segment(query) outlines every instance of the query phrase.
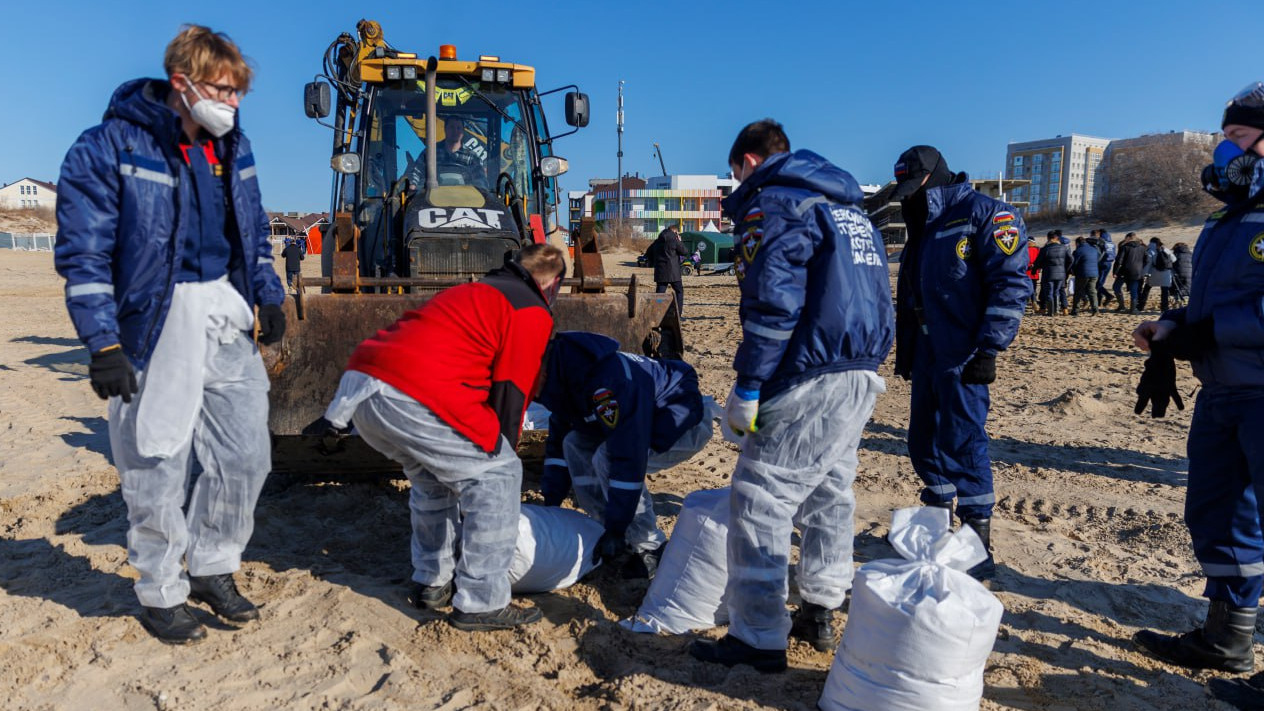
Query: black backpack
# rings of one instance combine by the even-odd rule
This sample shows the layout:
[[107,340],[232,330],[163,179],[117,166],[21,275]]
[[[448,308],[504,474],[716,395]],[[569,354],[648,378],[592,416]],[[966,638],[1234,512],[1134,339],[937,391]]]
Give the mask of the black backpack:
[[1172,261],[1166,250],[1162,248],[1159,248],[1154,259],[1154,269],[1161,271],[1166,271],[1172,269]]

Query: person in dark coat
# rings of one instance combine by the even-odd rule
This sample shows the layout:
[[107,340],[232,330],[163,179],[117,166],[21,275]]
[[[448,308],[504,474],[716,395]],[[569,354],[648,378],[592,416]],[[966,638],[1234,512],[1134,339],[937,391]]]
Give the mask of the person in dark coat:
[[1079,236],[1076,240],[1076,248],[1072,256],[1072,272],[1075,279],[1074,302],[1071,311],[1072,316],[1078,315],[1080,302],[1084,301],[1088,302],[1092,315],[1098,315],[1098,296],[1096,290],[1096,284],[1099,273],[1099,267],[1104,254],[1100,248],[1095,237],[1087,239]]
[[[1115,275],[1123,280],[1129,294],[1130,302],[1127,310],[1134,314],[1139,312],[1140,285],[1145,273],[1147,261],[1146,247],[1132,231],[1126,235],[1124,242],[1119,245],[1115,265]],[[1120,312],[1125,311],[1125,305],[1121,295],[1116,311]]]
[[1039,269],[1035,266],[1040,250],[1034,237],[1028,239],[1027,246],[1029,267],[1028,268],[1028,277],[1031,279],[1032,293],[1028,301],[1034,311],[1040,309],[1043,305],[1036,296],[1039,292],[1038,286],[1041,275]]
[[1100,307],[1106,307],[1114,297],[1111,292],[1106,286],[1107,277],[1111,275],[1113,263],[1116,257],[1116,248],[1108,231],[1104,229],[1094,230],[1099,243],[1099,247],[1103,253],[1103,258],[1099,266],[1099,278],[1097,284],[1097,291]]
[[286,284],[293,288],[295,284],[295,280],[299,275],[301,271],[301,262],[304,258],[304,251],[298,241],[294,239],[287,239],[281,255],[285,261]]
[[655,244],[651,246],[652,263],[657,293],[664,293],[669,287],[674,291],[678,315],[683,312],[683,286],[681,272],[681,259],[686,256],[685,248],[678,231],[678,224],[674,223],[669,225],[658,235]]
[[1174,259],[1173,276],[1173,293],[1178,305],[1183,306],[1188,299],[1190,286],[1192,282],[1193,265],[1192,250],[1188,244],[1183,242],[1177,242],[1173,248]]
[[1171,250],[1167,249],[1159,238],[1155,237],[1150,239],[1150,244],[1147,250],[1146,281],[1141,291],[1139,308],[1145,311],[1151,289],[1156,287],[1160,292],[1160,311],[1167,311],[1169,307],[1170,294],[1173,276],[1172,270],[1175,257]]
[[1036,260],[1036,268],[1041,270],[1041,295],[1045,315],[1058,315],[1066,308],[1065,284],[1071,265],[1071,256],[1066,246],[1062,244],[1056,232],[1049,232],[1047,236],[1047,241]]

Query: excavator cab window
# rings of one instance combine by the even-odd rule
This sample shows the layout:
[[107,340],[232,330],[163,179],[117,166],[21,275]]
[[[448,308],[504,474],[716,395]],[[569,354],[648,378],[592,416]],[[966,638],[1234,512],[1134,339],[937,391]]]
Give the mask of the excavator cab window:
[[[533,195],[530,143],[520,94],[506,88],[471,88],[460,80],[440,79],[437,92],[436,175],[439,186],[467,185],[503,198],[508,191],[515,191],[520,198]],[[419,82],[415,89],[379,88],[366,119],[367,126],[364,156],[364,197],[369,199],[398,195],[413,195],[426,185],[426,113],[424,83]]]

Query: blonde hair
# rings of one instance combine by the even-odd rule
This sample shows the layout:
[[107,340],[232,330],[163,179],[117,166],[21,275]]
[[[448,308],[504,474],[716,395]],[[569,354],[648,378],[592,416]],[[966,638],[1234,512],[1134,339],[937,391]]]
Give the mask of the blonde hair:
[[191,81],[214,81],[226,73],[231,77],[234,87],[243,92],[249,88],[253,75],[253,71],[235,43],[225,34],[214,32],[205,26],[195,25],[185,25],[167,47],[164,56],[164,67],[168,76],[178,73],[186,75]]
[[553,245],[547,244],[532,244],[523,248],[519,257],[519,262],[522,266],[534,279],[539,280],[551,279],[556,276],[564,274],[565,268],[565,263],[561,249]]

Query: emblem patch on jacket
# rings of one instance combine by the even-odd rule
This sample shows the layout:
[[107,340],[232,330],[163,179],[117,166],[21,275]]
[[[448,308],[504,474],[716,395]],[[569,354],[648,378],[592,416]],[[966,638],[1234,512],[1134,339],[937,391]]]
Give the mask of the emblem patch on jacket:
[[1258,262],[1264,262],[1264,231],[1254,237],[1249,244],[1249,252],[1251,257]]
[[964,260],[962,261],[968,260],[972,252],[971,242],[969,237],[963,237],[956,243],[955,251],[959,259]]
[[602,423],[612,429],[617,426],[619,415],[619,406],[612,391],[606,388],[600,388],[593,393],[594,411]]
[[1018,249],[1020,242],[1020,232],[1018,228],[1012,225],[1012,217],[1011,222],[1001,226],[993,232],[994,239],[999,249],[1007,256],[1013,255]]
[[743,260],[748,264],[753,261],[762,241],[763,231],[762,227],[750,227],[744,233],[741,240],[741,255]]

